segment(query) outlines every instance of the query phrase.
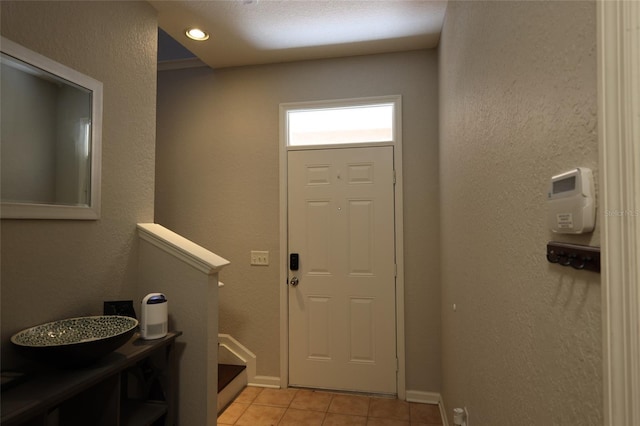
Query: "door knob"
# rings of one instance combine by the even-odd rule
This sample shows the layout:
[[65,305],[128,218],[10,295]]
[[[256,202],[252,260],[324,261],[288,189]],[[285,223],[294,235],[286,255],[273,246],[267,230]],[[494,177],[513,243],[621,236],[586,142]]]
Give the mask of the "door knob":
[[296,287],[299,283],[299,282],[298,278],[294,276],[294,277],[291,278],[290,283],[291,286]]

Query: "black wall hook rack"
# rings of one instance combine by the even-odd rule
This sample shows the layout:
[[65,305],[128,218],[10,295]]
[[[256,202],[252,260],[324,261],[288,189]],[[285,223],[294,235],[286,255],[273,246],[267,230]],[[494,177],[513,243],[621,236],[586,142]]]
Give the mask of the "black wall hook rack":
[[550,263],[554,263],[563,266],[569,266],[581,270],[587,270],[600,273],[600,247],[598,247],[551,241],[547,243],[547,259]]

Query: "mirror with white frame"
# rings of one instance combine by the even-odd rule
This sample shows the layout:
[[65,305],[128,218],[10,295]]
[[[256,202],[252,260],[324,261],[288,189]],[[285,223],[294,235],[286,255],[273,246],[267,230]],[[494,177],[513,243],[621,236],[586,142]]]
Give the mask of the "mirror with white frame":
[[101,136],[102,110],[102,83],[79,72],[2,37],[0,41],[1,58],[0,63],[0,194],[1,198],[0,215],[3,219],[98,219],[100,215]]

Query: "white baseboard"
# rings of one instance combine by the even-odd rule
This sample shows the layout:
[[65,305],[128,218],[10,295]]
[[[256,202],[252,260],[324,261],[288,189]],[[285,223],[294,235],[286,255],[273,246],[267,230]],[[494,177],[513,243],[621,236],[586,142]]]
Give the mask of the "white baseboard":
[[272,376],[254,376],[253,380],[249,380],[248,386],[252,386],[270,388],[281,388],[280,378]]
[[[219,355],[219,359],[223,359],[227,363],[246,366],[247,375],[247,379],[249,383],[253,382],[256,375],[256,356],[252,352],[231,336],[227,334],[218,334],[219,352],[224,350],[225,354]],[[230,357],[236,360],[234,361],[229,361]]]
[[218,334],[219,352],[219,361],[226,363],[238,365],[245,365],[246,367],[248,385],[257,387],[280,388],[280,378],[271,376],[260,376],[256,375],[256,356],[247,348],[231,336],[227,334]]
[[448,426],[448,422],[446,414],[444,405],[441,394],[437,392],[430,392],[418,391],[406,390],[406,401],[411,402],[429,404],[437,404],[439,408],[443,426]]
[[413,402],[431,404],[439,404],[442,400],[440,393],[434,392],[430,392],[418,391],[406,390],[406,400],[409,402]]

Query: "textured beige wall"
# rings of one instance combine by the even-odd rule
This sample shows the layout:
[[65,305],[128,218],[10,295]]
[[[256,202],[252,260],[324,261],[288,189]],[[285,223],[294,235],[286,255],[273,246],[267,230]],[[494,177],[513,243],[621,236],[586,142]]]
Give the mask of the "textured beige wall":
[[[220,292],[220,332],[230,334],[257,354],[257,375],[279,376],[279,285],[279,226],[279,103],[396,94],[403,95],[404,185],[407,389],[437,392],[440,388],[440,301],[438,243],[437,55],[435,51],[412,52],[217,70],[202,68],[159,73],[157,134],[156,221],[230,260],[232,264],[223,271],[220,278],[226,285]],[[267,267],[249,266],[250,250],[266,250],[270,252],[271,265]]]
[[549,177],[576,166],[590,167],[597,173],[596,27],[594,2],[450,2],[440,46],[441,211],[442,225],[443,394],[450,420],[452,407],[468,406],[472,425],[602,425],[601,306],[599,274],[548,264],[545,258],[545,244],[552,239],[599,246],[599,230],[584,236],[555,236],[546,227],[546,195]]
[[102,301],[114,299],[134,299],[137,265],[136,223],[153,221],[157,21],[154,9],[145,2],[13,2],[1,1],[1,35],[103,82],[104,86],[104,104],[102,150],[102,218],[98,221],[28,220],[1,220],[2,350],[2,368],[9,368],[13,362],[11,348],[7,340],[12,333],[31,325],[70,316],[102,313]]

